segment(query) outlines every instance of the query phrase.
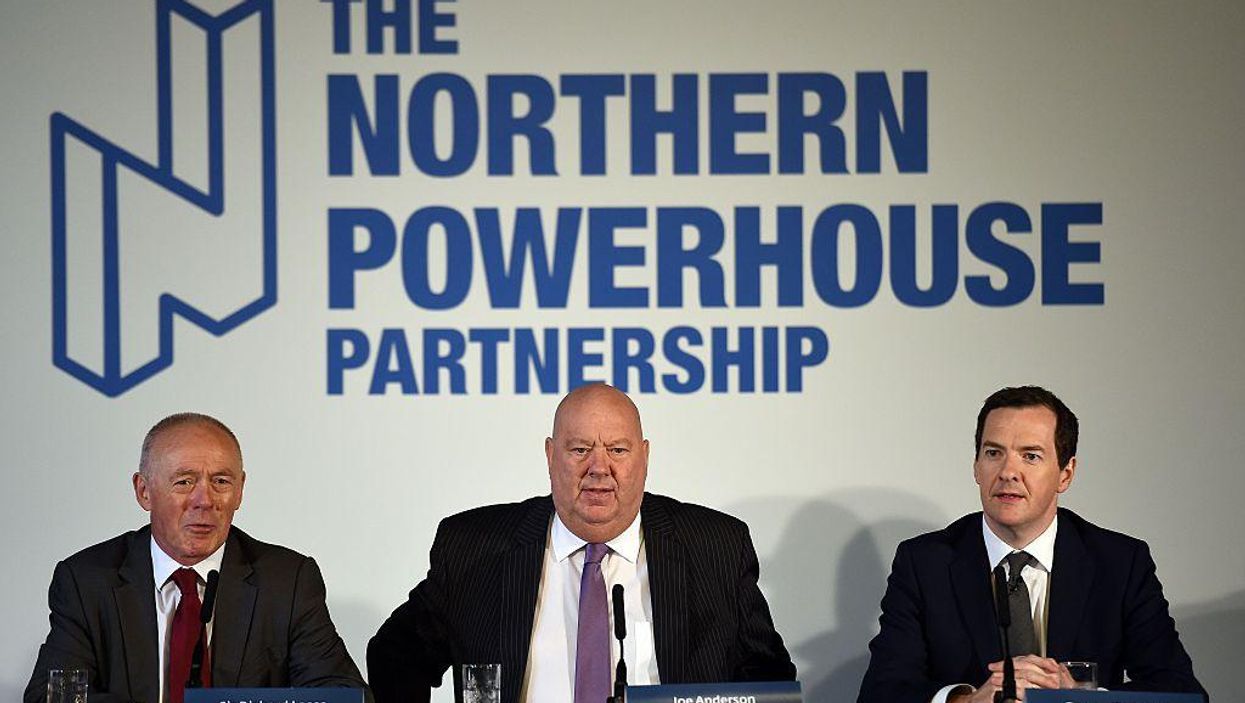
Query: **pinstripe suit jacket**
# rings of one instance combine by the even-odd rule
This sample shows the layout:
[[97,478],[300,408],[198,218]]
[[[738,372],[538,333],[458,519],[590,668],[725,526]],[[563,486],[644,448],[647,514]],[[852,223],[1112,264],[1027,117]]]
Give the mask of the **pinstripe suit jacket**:
[[[429,576],[411,591],[408,601],[396,609],[368,644],[369,677],[377,703],[429,701],[432,686],[439,686],[446,669],[458,663],[502,663],[502,703],[516,703],[526,668],[548,528],[553,512],[552,499],[548,495],[518,503],[482,507],[447,518],[440,524],[430,555]],[[774,626],[765,600],[757,585],[759,564],[745,523],[720,512],[646,493],[640,512],[648,564],[656,656],[661,680],[665,683],[794,679],[795,668]]]

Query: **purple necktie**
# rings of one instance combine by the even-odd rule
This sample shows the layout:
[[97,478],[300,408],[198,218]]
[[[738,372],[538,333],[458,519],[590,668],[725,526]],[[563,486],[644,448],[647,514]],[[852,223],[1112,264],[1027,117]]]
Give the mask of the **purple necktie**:
[[574,703],[604,703],[610,695],[611,678],[607,596],[601,563],[608,550],[604,544],[588,544],[581,580],[578,622]]

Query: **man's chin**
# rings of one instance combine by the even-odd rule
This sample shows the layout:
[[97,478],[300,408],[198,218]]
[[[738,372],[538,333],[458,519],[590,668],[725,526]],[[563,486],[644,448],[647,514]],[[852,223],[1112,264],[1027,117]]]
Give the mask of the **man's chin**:
[[183,550],[187,555],[200,559],[205,558],[217,550],[224,539],[216,533],[210,533],[206,535],[196,534],[187,538],[183,543]]

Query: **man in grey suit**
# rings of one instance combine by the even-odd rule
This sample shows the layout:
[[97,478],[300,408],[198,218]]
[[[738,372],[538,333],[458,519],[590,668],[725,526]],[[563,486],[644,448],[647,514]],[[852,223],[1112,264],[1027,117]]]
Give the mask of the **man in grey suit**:
[[624,586],[625,652],[630,684],[792,680],[796,673],[758,585],[758,560],[745,524],[721,512],[644,492],[649,452],[637,409],[625,394],[602,383],[571,391],[559,404],[545,449],[552,495],[474,509],[442,520],[432,547],[428,575],[380,628],[368,647],[369,675],[378,703],[427,701],[448,668],[464,664],[500,664],[501,703],[565,701],[600,703],[612,692],[612,674],[619,652],[612,630],[615,614],[606,596],[608,587]]
[[204,414],[182,413],[163,419],[149,431],[144,441],[138,470],[132,479],[137,501],[150,515],[150,525],[80,551],[57,565],[49,591],[50,629],[24,696],[25,703],[44,701],[49,669],[84,669],[88,672],[91,702],[181,703],[192,663],[209,572],[220,572],[213,616],[206,627],[200,677],[204,684],[219,687],[324,686],[367,688],[326,611],[324,582],[314,560],[283,547],[259,542],[232,525],[232,518],[241,503],[245,478],[240,447],[234,434],[221,422]]

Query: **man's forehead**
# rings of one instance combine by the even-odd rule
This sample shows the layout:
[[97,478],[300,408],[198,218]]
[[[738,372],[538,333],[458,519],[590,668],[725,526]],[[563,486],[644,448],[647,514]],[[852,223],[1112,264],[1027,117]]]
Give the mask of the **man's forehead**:
[[599,443],[608,446],[626,444],[630,444],[633,440],[633,435],[630,433],[591,433],[565,432],[562,438],[566,443],[580,443],[594,445]]
[[593,386],[576,392],[564,399],[555,414],[553,430],[555,435],[596,435],[603,424],[610,433],[624,433],[638,435],[642,433],[638,410],[626,395],[610,387]]
[[204,472],[214,475],[227,474],[240,474],[241,470],[234,461],[227,461],[226,462],[217,464],[205,465],[200,463],[174,464],[170,465],[169,471],[173,476],[192,475],[197,475]]
[[984,422],[982,444],[997,443],[1001,441],[1053,444],[1056,425],[1056,416],[1050,409],[1040,405],[1033,406],[997,408],[991,411]]
[[172,461],[175,469],[185,468],[180,464],[196,455],[209,454],[221,454],[229,465],[240,464],[240,452],[228,435],[209,425],[188,425],[168,430],[157,437],[151,448],[154,461],[164,463]]

